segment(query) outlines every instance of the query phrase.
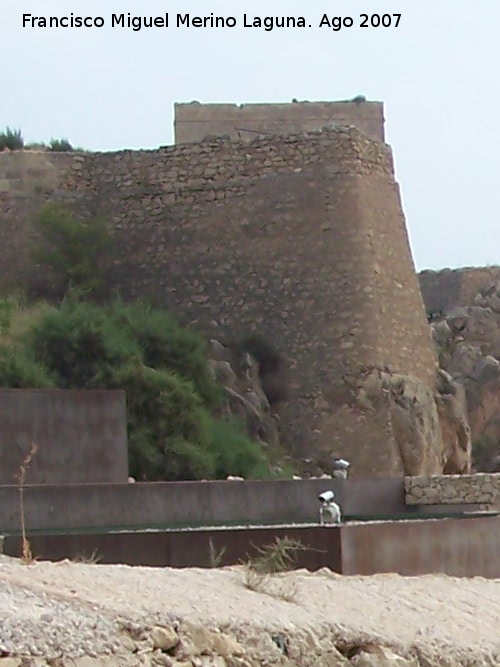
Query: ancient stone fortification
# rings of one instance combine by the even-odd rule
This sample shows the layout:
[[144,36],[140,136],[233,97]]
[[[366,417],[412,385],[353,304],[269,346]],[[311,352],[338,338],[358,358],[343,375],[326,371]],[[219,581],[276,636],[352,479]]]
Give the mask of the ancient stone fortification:
[[449,394],[438,412],[435,400],[437,366],[409,247],[390,148],[353,129],[332,129],[310,133],[257,138],[249,143],[220,139],[148,151],[84,154],[13,153],[0,155],[0,242],[3,249],[0,266],[4,278],[16,279],[30,270],[25,245],[30,233],[30,215],[48,198],[61,199],[81,213],[106,216],[115,240],[114,280],[127,296],[148,294],[215,339],[230,340],[256,331],[283,355],[284,363],[279,379],[288,397],[274,408],[279,415],[283,442],[304,458],[324,451],[327,462],[336,454],[350,458],[356,475],[413,475],[460,471],[467,467],[468,443],[456,433],[461,416],[445,402],[454,398]]
[[426,309],[430,316],[437,318],[449,314],[454,308],[472,305],[477,293],[500,280],[500,266],[489,266],[487,267],[473,267],[453,270],[448,268],[437,271],[428,270],[420,272],[419,281]]
[[382,102],[362,101],[360,97],[358,101],[338,102],[298,102],[290,104],[201,104],[197,102],[175,104],[175,143],[201,142],[207,136],[227,136],[233,139],[253,140],[257,134],[277,134],[304,133],[320,129],[328,125],[355,126],[371,138],[384,142],[384,112]]

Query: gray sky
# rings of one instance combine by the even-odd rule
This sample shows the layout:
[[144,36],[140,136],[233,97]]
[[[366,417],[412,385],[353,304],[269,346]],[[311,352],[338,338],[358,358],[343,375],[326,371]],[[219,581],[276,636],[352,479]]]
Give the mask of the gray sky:
[[[500,195],[500,2],[493,0],[255,0],[0,0],[0,36],[1,74],[0,127],[20,127],[27,142],[65,136],[74,144],[90,149],[144,148],[173,143],[172,118],[174,101],[229,102],[288,102],[293,98],[315,100],[345,99],[360,94],[386,102],[386,138],[393,148],[417,269],[500,264],[500,243],[497,236]],[[158,15],[182,13],[235,16],[242,25],[244,16],[304,15],[313,28],[264,30],[239,27],[231,29],[144,29],[139,32],[110,26],[112,12],[143,16]],[[61,16],[70,14],[105,17],[105,28],[75,29],[22,28],[22,13],[38,16]],[[399,28],[358,28],[359,14],[369,6],[369,13],[402,13]],[[323,15],[356,17],[356,27],[339,31],[317,27]]]

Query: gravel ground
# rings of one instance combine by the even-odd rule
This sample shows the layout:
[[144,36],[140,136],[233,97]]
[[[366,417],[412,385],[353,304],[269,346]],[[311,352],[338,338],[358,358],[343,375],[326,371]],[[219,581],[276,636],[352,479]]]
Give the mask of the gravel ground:
[[[314,574],[302,570],[280,576],[262,592],[249,591],[243,584],[244,571],[240,566],[213,570],[134,567],[120,565],[83,564],[64,561],[59,563],[37,562],[28,566],[5,556],[0,556],[0,649],[7,653],[52,656],[65,655],[71,657],[119,653],[125,627],[172,623],[176,619],[233,630],[241,637],[258,636],[262,629],[282,632],[289,636],[311,631],[320,641],[327,635],[353,640],[376,641],[392,647],[402,655],[419,646],[428,655],[445,655],[479,665],[488,655],[493,664],[500,664],[500,580],[462,579],[438,575],[407,577],[391,574],[366,577],[337,575],[326,569]],[[283,600],[283,591],[291,600]]]

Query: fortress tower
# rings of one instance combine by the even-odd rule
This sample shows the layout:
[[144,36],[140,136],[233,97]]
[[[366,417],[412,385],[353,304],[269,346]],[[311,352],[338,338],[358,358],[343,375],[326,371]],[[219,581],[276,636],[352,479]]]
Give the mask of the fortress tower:
[[[127,296],[150,295],[211,337],[232,341],[255,332],[277,350],[283,359],[283,373],[274,380],[286,385],[287,397],[272,408],[279,414],[282,441],[302,458],[317,454],[327,462],[338,455],[350,459],[355,476],[425,474],[460,470],[468,456],[466,437],[457,456],[456,419],[447,420],[448,446],[443,442],[442,418],[447,409],[435,402],[437,366],[409,244],[390,148],[354,128],[331,128],[311,132],[261,136],[249,141],[218,138],[150,151],[71,155],[41,154],[39,174],[51,173],[51,194],[16,195],[14,186],[0,197],[7,223],[0,230],[1,247],[7,247],[26,219],[26,205],[35,210],[45,199],[63,197],[77,209],[108,218],[115,243],[115,283]],[[23,267],[22,244],[18,242],[15,262],[0,264],[6,273]],[[16,158],[0,154],[0,175]],[[31,163],[30,178],[37,172]]]
[[364,97],[360,96],[351,101],[310,102],[306,101],[295,101],[291,103],[253,104],[201,104],[197,102],[175,104],[175,144],[200,142],[207,136],[228,137],[235,140],[252,140],[258,135],[279,135],[314,131],[330,125],[346,126],[355,126],[371,138],[384,142],[384,111],[382,102],[367,101]]

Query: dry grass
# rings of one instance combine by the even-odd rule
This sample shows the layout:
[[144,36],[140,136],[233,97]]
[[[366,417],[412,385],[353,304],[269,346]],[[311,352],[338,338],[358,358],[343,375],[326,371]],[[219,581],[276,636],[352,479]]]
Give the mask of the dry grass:
[[210,538],[209,543],[209,568],[216,568],[220,567],[224,555],[226,551],[226,546],[219,550],[217,550],[213,542],[212,538]]
[[297,583],[278,574],[265,574],[254,570],[250,564],[246,563],[243,567],[243,586],[249,590],[289,602],[295,602],[297,595]]
[[74,558],[70,559],[75,563],[86,564],[97,564],[102,560],[98,554],[97,550],[95,549],[88,555],[85,553],[80,553],[76,554]]
[[19,485],[18,485],[20,497],[20,512],[21,524],[22,552],[21,559],[24,564],[29,564],[34,562],[34,558],[32,552],[30,543],[26,535],[24,503],[24,488],[26,473],[31,462],[38,449],[37,445],[33,443],[29,451],[25,456],[19,468],[18,479]]
[[298,551],[308,549],[300,541],[291,539],[287,537],[281,538],[277,537],[274,542],[264,547],[255,547],[257,555],[249,559],[243,566],[243,585],[247,589],[289,602],[294,602],[297,595],[297,584],[283,575],[293,569],[296,561],[296,555]]
[[271,574],[283,572],[287,572],[293,569],[296,561],[298,551],[303,551],[308,549],[298,540],[291,539],[286,536],[283,538],[276,537],[274,542],[263,547],[254,547],[258,554],[247,561],[255,571],[264,574]]

